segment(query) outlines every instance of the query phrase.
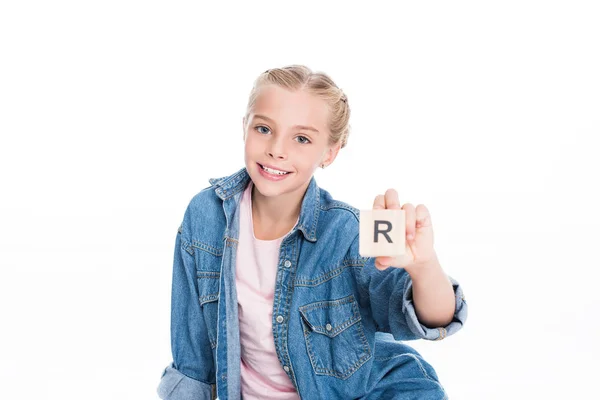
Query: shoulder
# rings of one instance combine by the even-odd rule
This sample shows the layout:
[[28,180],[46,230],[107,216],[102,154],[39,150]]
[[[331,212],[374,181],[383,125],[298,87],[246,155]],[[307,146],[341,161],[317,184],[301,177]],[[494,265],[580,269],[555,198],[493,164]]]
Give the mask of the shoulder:
[[208,226],[215,228],[220,223],[225,223],[223,209],[222,201],[215,192],[215,186],[210,186],[204,188],[194,195],[189,202],[185,210],[184,216],[179,231],[188,234],[184,236],[196,236],[196,234]]
[[320,188],[320,209],[322,213],[335,220],[341,220],[348,223],[354,224],[358,226],[360,218],[360,210],[347,202],[333,198],[327,190]]
[[349,203],[345,201],[334,199],[328,191],[320,188],[320,208],[318,230],[319,239],[326,239],[325,242],[334,241],[339,249],[345,248],[350,253],[358,253],[358,249],[360,222],[360,210]]
[[222,207],[222,200],[218,196],[215,191],[215,186],[209,186],[204,188],[193,196],[189,202],[187,210],[192,213],[199,213],[209,211],[214,207]]

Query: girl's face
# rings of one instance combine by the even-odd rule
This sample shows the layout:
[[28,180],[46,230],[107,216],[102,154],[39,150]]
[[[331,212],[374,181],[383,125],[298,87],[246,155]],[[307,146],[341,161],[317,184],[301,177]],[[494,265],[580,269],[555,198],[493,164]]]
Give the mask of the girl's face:
[[[267,85],[262,87],[247,120],[244,117],[245,162],[246,168],[256,188],[263,195],[267,197],[293,193],[303,195],[316,169],[323,163],[330,164],[335,158],[341,145],[329,147],[328,110],[327,104],[323,100],[301,90],[292,92],[275,85]],[[270,178],[262,169],[261,164],[278,170],[288,172],[284,177]]]

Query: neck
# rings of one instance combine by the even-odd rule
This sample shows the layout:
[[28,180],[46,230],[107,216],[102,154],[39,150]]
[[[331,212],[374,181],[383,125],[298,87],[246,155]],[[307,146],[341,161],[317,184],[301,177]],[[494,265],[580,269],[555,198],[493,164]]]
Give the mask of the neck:
[[288,193],[275,197],[264,197],[253,185],[252,192],[252,206],[253,218],[255,222],[267,227],[286,226],[295,223],[300,214],[303,194],[299,199],[297,193]]

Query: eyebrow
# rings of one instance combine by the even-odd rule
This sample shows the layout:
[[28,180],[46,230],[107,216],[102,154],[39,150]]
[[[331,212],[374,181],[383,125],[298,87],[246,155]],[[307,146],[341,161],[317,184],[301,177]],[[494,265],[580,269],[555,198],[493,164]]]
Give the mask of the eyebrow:
[[[303,129],[313,131],[317,133],[317,134],[320,133],[318,130],[313,127],[309,126],[301,125],[296,125],[292,127],[294,128]],[[263,115],[258,115],[258,114],[254,116],[255,120],[256,118],[260,118],[268,121],[275,124],[275,121],[268,117]]]

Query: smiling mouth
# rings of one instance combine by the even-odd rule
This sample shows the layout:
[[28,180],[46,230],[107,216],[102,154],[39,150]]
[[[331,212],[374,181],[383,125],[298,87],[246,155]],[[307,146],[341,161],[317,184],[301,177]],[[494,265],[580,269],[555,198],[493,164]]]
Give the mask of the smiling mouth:
[[[270,174],[278,176],[282,176],[290,174],[292,172],[279,170],[274,170],[270,168],[266,167],[259,163],[256,164],[260,167],[260,168],[266,172],[270,173]],[[285,173],[274,172],[277,171],[283,172]]]

